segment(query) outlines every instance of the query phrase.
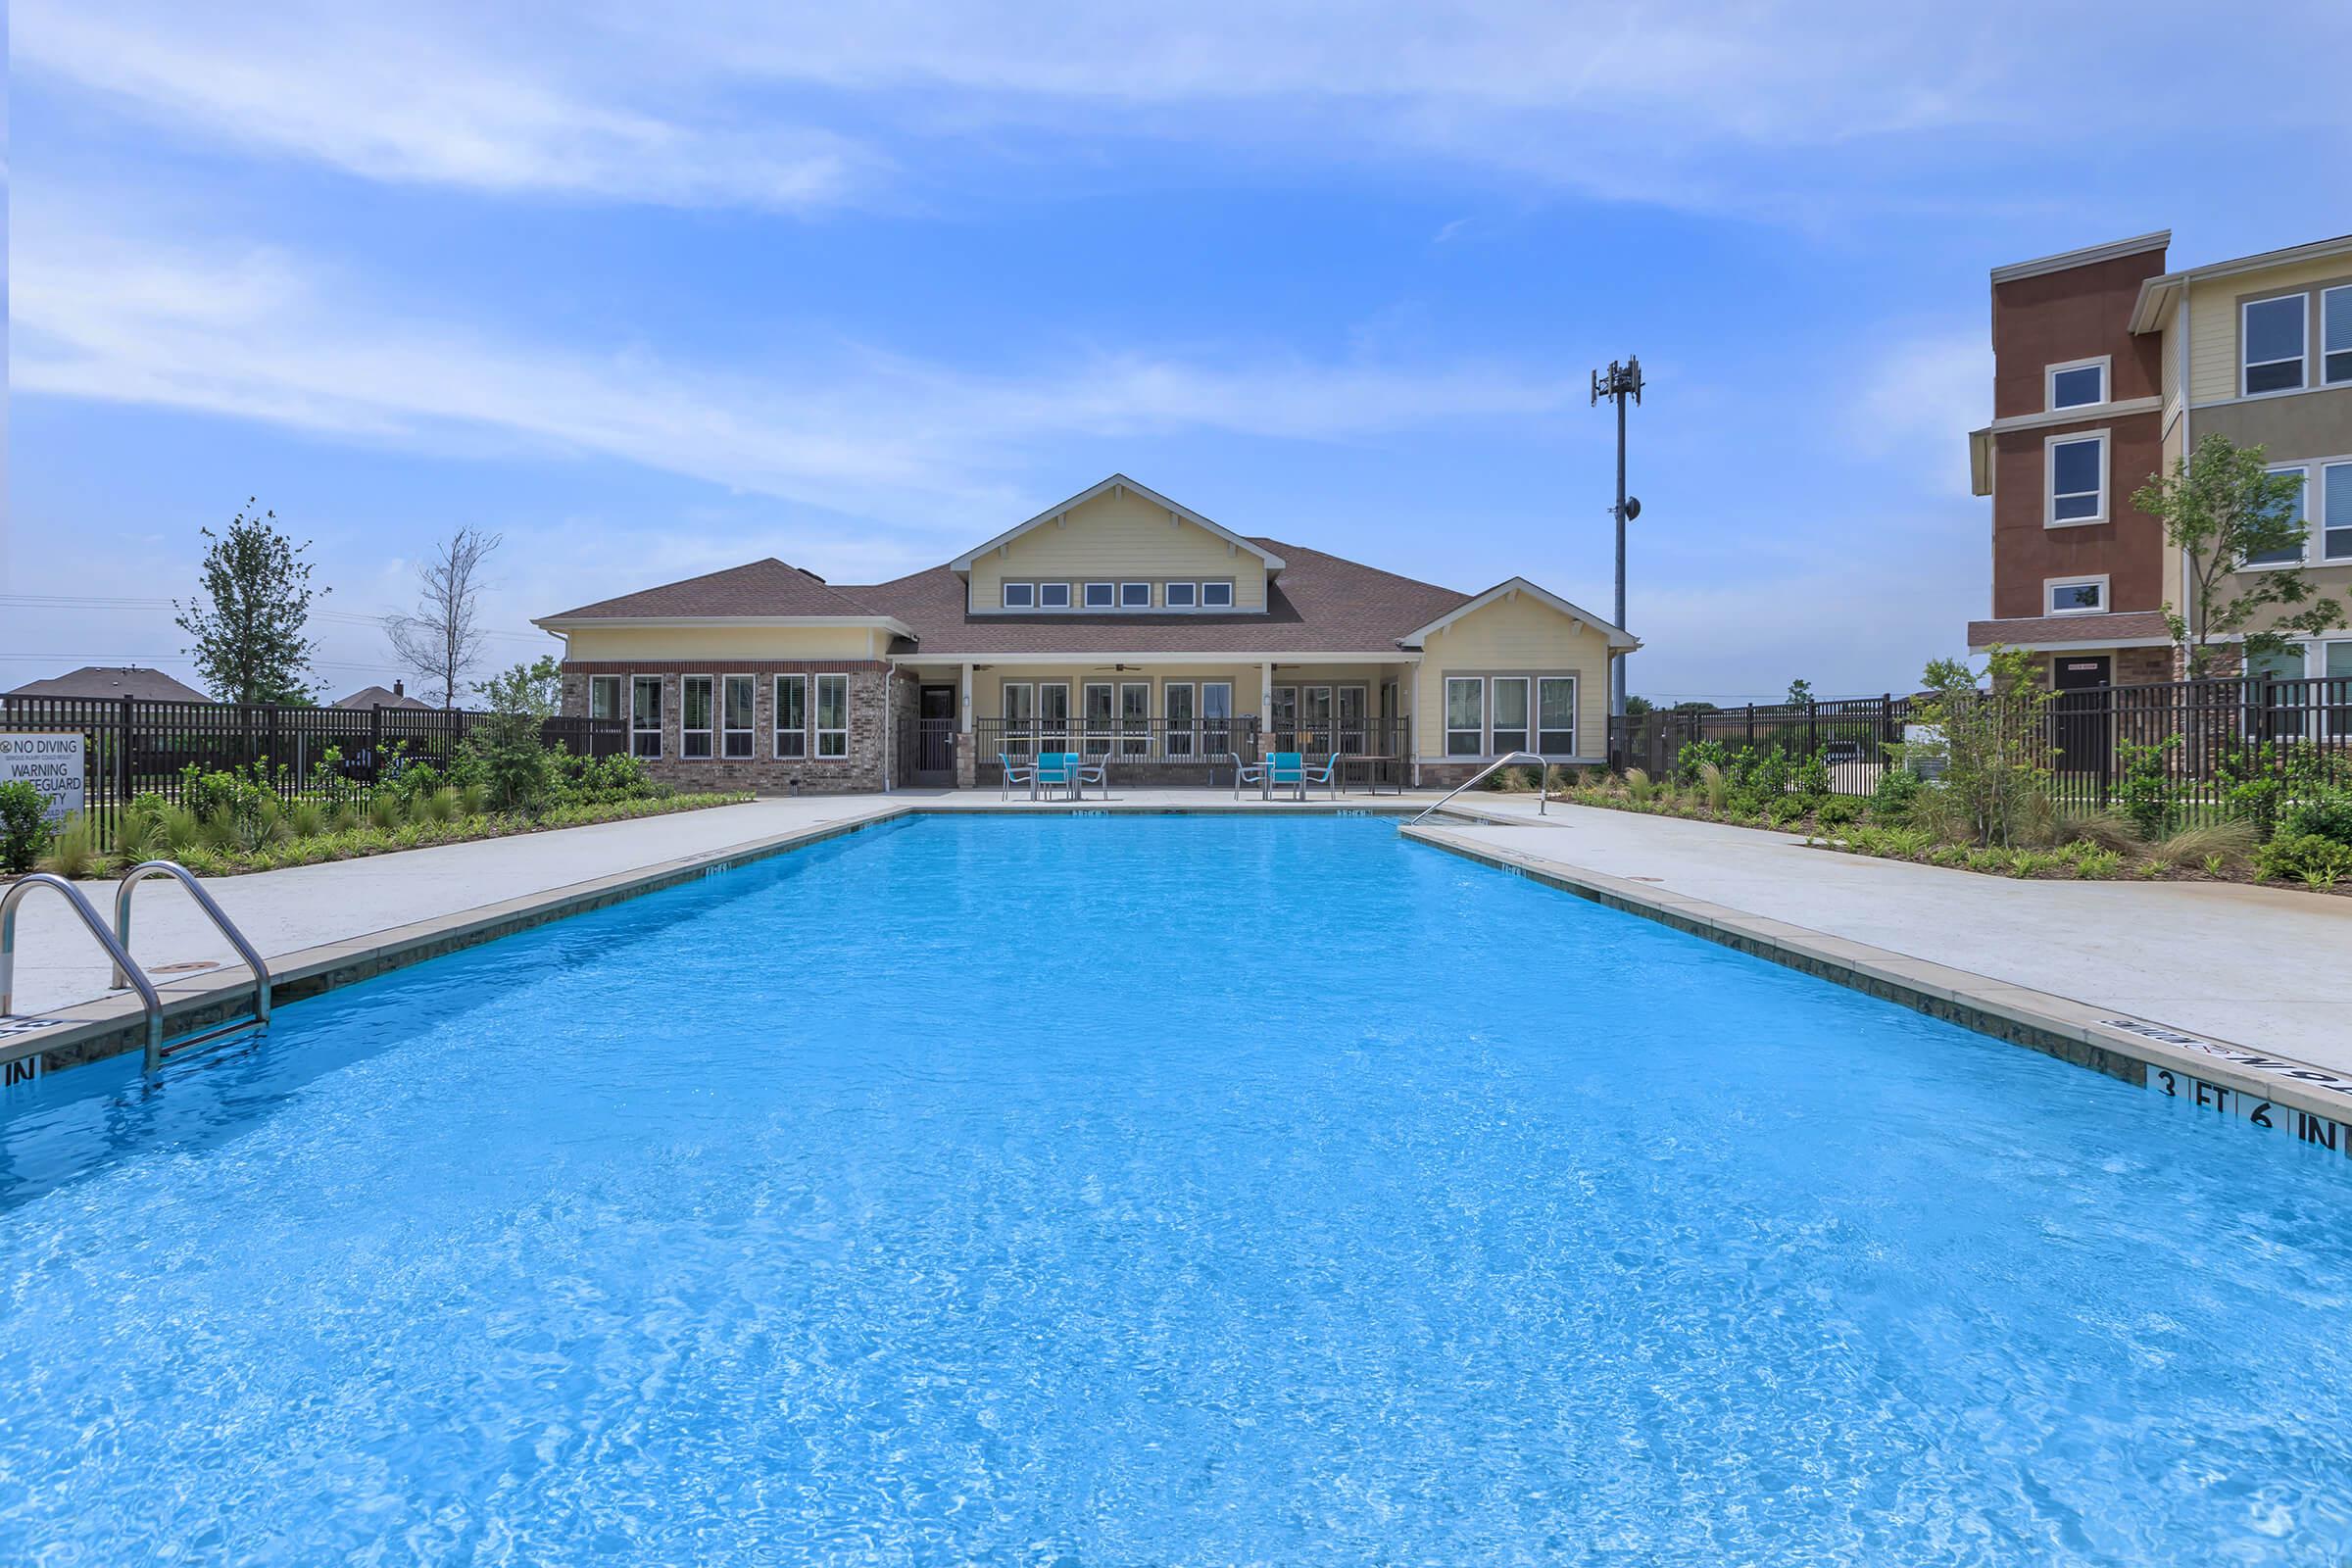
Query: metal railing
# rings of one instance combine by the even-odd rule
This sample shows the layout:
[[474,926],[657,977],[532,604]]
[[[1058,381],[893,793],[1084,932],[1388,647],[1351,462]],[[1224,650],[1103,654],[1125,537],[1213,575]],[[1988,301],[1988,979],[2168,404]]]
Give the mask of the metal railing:
[[19,878],[0,893],[0,1017],[13,1011],[13,981],[17,912],[19,905],[33,888],[44,886],[56,889],[113,960],[120,985],[122,976],[138,994],[144,1007],[146,1064],[151,1071],[163,1058],[163,1005],[159,993],[79,890],[61,877],[45,872],[30,872]]
[[254,1022],[264,1026],[270,1021],[271,977],[264,958],[192,874],[177,862],[158,859],[140,862],[122,876],[116,894],[115,920],[118,954],[111,984],[118,989],[130,984],[126,976],[129,959],[131,904],[134,890],[141,882],[160,875],[177,880],[220,933],[224,936],[256,978]]
[[[1546,760],[1538,754],[1516,750],[1490,762],[1429,806],[1403,825],[1407,827],[1416,826],[1429,815],[1440,809],[1459,794],[1471,788],[1506,765],[1533,763],[1541,768],[1546,765]],[[1547,789],[1539,786],[1539,815],[1547,815]]]

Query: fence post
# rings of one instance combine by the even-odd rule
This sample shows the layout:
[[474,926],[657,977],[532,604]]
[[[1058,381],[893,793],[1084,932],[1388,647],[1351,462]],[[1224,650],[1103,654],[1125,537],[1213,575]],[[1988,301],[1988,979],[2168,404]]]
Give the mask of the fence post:
[[1746,744],[1752,748],[1755,739],[1754,718],[1754,705],[1751,701],[1745,708],[1745,728]]
[[115,804],[118,814],[125,808],[131,796],[134,775],[131,757],[133,714],[133,699],[127,695],[121,699],[115,761]]
[[1818,754],[1818,702],[1809,698],[1807,702],[1807,754],[1808,759]]
[[370,710],[370,718],[368,762],[370,780],[380,779],[382,733],[382,705],[373,703]]

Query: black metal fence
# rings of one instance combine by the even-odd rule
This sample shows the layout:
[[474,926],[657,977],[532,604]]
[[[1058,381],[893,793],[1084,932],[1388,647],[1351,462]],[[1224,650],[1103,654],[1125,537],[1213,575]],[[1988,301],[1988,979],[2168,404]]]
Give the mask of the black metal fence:
[[[0,696],[0,735],[80,734],[83,744],[83,810],[110,840],[123,805],[136,794],[155,793],[178,805],[186,771],[266,770],[288,799],[375,784],[395,759],[445,766],[461,744],[490,713],[398,708],[347,709],[279,705]],[[542,741],[579,755],[602,758],[627,751],[627,725],[621,720],[555,716],[542,722]]]
[[[2037,716],[2034,734],[2020,737],[2021,749],[2049,768],[2051,795],[2070,808],[2091,809],[2115,804],[2134,746],[2159,750],[2141,760],[2172,791],[2188,818],[2220,814],[2247,779],[2326,774],[2352,779],[2352,676],[2281,680],[2251,676],[2059,691]],[[1825,761],[1834,793],[1871,795],[1903,742],[1933,740],[1921,718],[1924,699],[1887,694],[1877,698],[1654,711],[1611,721],[1611,765],[1641,767],[1657,777],[1674,768],[1685,745],[1712,741],[1733,754],[1744,747]]]
[[1390,782],[1409,760],[1408,725],[1403,719],[1363,718],[1311,723],[1264,722],[1254,714],[1180,720],[1161,717],[1037,719],[975,718],[971,741],[979,783],[992,786],[1001,780],[1001,757],[1019,762],[1042,752],[1076,752],[1090,759],[1108,757],[1119,766],[1152,782],[1212,784],[1229,781],[1234,760],[1252,765],[1269,753],[1297,752],[1318,761],[1335,753],[1344,756],[1343,776],[1349,783]]

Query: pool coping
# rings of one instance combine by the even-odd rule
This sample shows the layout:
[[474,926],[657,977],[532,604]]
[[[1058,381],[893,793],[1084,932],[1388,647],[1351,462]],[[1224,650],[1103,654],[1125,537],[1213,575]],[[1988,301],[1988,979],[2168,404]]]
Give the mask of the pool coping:
[[[2297,1059],[2197,1036],[2162,1023],[1865,944],[1516,850],[1491,845],[1443,828],[1407,824],[1400,831],[1409,839],[1602,905],[2101,1073],[2352,1157],[2352,1079]],[[2274,1106],[2295,1114],[2271,1117]]]

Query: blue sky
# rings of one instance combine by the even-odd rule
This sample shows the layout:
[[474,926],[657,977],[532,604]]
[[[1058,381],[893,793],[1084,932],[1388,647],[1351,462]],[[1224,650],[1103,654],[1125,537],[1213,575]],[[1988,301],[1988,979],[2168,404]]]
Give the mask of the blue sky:
[[545,648],[528,616],[772,553],[847,581],[929,565],[1117,469],[1227,523],[1473,590],[1518,571],[1606,612],[1612,425],[1586,402],[1591,369],[1638,351],[1651,385],[1634,422],[1633,688],[1656,698],[1899,688],[1986,610],[1986,504],[1967,496],[1964,432],[1987,415],[1986,269],[2003,262],[2169,225],[2176,266],[2289,244],[2352,228],[2352,7],[2274,5],[2259,35],[2218,30],[2187,6],[1564,5],[1056,7],[1052,5],[222,6],[14,0],[10,45],[8,522],[0,574],[0,685],[97,661],[187,668],[166,601],[192,587],[199,534],[255,495],[313,548],[329,598],[318,672],[329,697],[397,672],[373,617],[411,603],[416,557],[463,522],[504,532],[488,614],[500,662]]

